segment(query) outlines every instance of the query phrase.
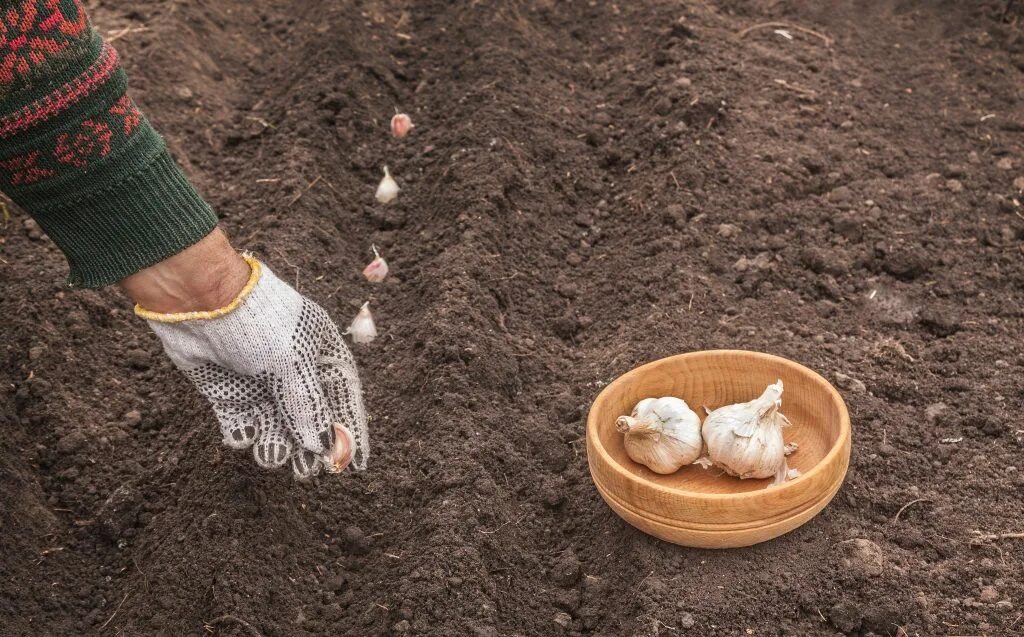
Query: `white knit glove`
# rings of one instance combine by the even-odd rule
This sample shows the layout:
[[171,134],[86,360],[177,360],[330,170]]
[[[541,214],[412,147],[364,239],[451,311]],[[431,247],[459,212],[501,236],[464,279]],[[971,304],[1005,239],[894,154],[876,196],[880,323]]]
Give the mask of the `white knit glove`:
[[[369,453],[368,431],[358,375],[352,356],[333,321],[322,307],[299,294],[253,257],[245,257],[253,271],[246,286],[232,304],[215,311],[159,315],[136,306],[136,314],[146,319],[160,339],[169,358],[187,375],[213,406],[226,446],[241,449],[251,446],[257,463],[266,468],[278,467],[289,461],[297,477],[304,479],[315,475],[325,463],[329,469],[340,470],[351,461],[355,469],[365,468]],[[336,429],[348,440],[336,440],[335,422],[342,426]]]

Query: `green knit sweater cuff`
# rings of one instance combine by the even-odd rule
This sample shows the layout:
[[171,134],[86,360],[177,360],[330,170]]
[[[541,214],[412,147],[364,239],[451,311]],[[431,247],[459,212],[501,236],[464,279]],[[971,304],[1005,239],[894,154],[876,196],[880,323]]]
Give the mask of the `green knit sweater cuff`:
[[164,142],[126,93],[127,80],[116,53],[87,22],[80,0],[50,2],[22,1],[15,34],[4,32],[9,43],[18,42],[0,69],[0,189],[30,214],[65,254],[70,266],[69,284],[74,287],[98,287],[114,283],[187,248],[209,234],[217,224],[215,216],[169,155]]
[[125,148],[132,157],[123,157],[87,176],[90,181],[104,185],[100,188],[77,187],[71,183],[63,196],[36,202],[20,198],[19,204],[31,210],[36,221],[64,253],[70,266],[68,286],[94,288],[112,284],[180,252],[209,234],[217,226],[217,218],[205,201],[198,194],[169,154],[158,135],[149,128],[148,134],[140,134],[135,148]]

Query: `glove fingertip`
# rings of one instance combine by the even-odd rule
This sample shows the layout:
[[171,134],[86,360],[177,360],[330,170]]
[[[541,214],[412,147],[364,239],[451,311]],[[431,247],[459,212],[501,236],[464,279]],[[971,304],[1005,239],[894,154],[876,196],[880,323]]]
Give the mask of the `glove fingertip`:
[[268,469],[274,469],[284,465],[287,461],[291,452],[291,446],[284,443],[272,442],[261,442],[253,446],[253,453],[255,460],[259,466]]
[[317,475],[323,467],[319,455],[306,449],[302,449],[291,456],[291,466],[296,479],[303,481],[308,480]]

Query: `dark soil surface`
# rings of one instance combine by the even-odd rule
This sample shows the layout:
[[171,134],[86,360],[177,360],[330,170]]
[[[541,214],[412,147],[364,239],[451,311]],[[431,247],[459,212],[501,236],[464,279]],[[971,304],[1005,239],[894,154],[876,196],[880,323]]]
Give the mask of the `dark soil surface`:
[[[373,453],[369,471],[299,484],[286,472],[261,472],[247,455],[221,447],[213,414],[162,354],[158,342],[115,291],[65,291],[63,257],[16,212],[0,238],[0,634],[7,636],[605,635],[1011,635],[1024,633],[1024,539],[978,537],[1024,530],[1024,25],[1023,3],[1000,0],[689,0],[451,3],[442,1],[101,0],[91,13],[123,53],[137,97],[241,247],[251,249],[345,324],[369,298],[383,336],[357,350],[372,415]],[[685,549],[654,540],[626,525],[603,504],[589,479],[583,440],[587,406],[603,385],[641,362],[706,348],[746,348],[787,356],[822,372],[844,392],[854,421],[853,462],[843,491],[819,517],[786,536],[750,549],[715,552]],[[377,288],[360,279],[372,242],[383,250],[394,276]],[[395,204],[379,207],[372,194],[386,162],[404,189]],[[411,114],[418,128],[403,142],[385,133],[395,106]]]

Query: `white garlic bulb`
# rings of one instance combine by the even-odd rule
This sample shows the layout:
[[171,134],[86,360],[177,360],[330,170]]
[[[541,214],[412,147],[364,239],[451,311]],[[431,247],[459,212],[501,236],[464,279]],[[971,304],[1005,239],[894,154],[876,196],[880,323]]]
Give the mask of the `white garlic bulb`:
[[730,405],[710,411],[703,424],[702,433],[710,461],[728,474],[742,478],[775,478],[774,484],[779,484],[800,473],[789,470],[786,459],[788,449],[783,438],[782,429],[790,424],[788,420],[780,411],[783,382],[779,379],[775,384],[769,385],[760,397],[749,402]]
[[682,399],[670,397],[644,399],[635,406],[631,416],[620,416],[616,422],[617,430],[625,435],[624,442],[627,455],[634,461],[644,465],[659,474],[670,474],[693,462],[700,456],[702,449],[701,427],[699,418]]

